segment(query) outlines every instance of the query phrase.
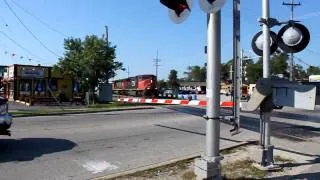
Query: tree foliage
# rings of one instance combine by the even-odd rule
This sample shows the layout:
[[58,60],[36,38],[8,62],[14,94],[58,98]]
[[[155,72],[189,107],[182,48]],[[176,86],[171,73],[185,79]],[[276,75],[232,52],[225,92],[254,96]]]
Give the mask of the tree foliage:
[[188,81],[198,81],[202,82],[206,81],[206,63],[203,67],[197,66],[199,65],[193,66],[188,66],[186,73],[185,71],[184,73],[186,76],[185,80]]
[[90,89],[93,93],[98,84],[101,83],[108,82],[108,80],[116,75],[116,71],[122,68],[122,63],[115,60],[116,59],[115,46],[111,46],[106,40],[95,35],[86,36],[84,40],[77,38],[71,38],[65,39],[64,46],[65,52],[64,57],[60,58],[58,63],[54,67],[55,69],[60,71],[65,74],[71,75],[75,76],[73,77],[80,82],[82,88],[86,91]]
[[178,72],[175,70],[170,70],[170,72],[168,78],[168,87],[175,89],[179,88],[178,75],[177,77]]
[[307,74],[310,76],[311,75],[320,75],[320,67],[316,66],[309,66],[307,70]]

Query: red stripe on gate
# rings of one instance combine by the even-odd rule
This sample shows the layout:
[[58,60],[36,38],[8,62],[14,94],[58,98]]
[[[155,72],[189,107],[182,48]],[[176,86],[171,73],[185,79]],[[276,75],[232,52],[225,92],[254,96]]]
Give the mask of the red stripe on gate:
[[205,107],[207,104],[207,102],[205,101],[200,101],[199,104],[199,106],[201,106]]
[[152,99],[152,103],[157,103],[158,101],[158,99]]
[[132,103],[130,102],[133,102],[133,100],[134,99],[130,98],[129,97],[128,102]]
[[225,101],[221,103],[221,107],[233,107],[233,102],[231,101]]
[[189,101],[190,100],[181,100],[180,103],[182,105],[188,105]]
[[165,104],[172,104],[172,100],[168,99],[166,101],[165,99]]
[[146,99],[140,99],[139,103],[140,102],[141,103],[145,103],[146,101]]

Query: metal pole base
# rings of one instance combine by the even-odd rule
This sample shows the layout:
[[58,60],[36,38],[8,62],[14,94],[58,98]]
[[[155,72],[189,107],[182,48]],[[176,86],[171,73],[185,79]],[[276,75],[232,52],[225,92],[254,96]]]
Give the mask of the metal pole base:
[[281,167],[277,165],[274,164],[273,156],[273,152],[274,146],[270,145],[270,146],[263,148],[259,149],[260,152],[258,154],[262,155],[259,157],[260,163],[257,163],[253,164],[255,167],[261,170],[268,171],[272,171],[281,170]]
[[194,171],[197,177],[197,180],[211,179],[214,180],[221,180],[222,178],[220,174],[221,169],[220,166],[220,162],[222,159],[222,157],[221,156],[213,158],[214,157],[208,157],[204,156],[195,160],[195,171]]

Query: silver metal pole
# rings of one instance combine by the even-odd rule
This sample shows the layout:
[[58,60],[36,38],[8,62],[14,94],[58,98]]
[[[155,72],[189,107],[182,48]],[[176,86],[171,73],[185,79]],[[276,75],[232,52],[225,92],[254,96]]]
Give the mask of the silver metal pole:
[[233,77],[233,115],[234,120],[237,125],[240,125],[239,120],[240,122],[240,104],[241,90],[240,63],[241,59],[240,58],[241,54],[240,41],[240,0],[233,0],[233,39],[234,37],[233,44],[233,70],[234,68]]
[[[267,24],[264,23],[263,26],[263,36],[264,40],[263,49],[263,78],[268,78],[270,73],[269,67],[270,55],[270,30]],[[270,13],[269,10],[269,0],[261,0],[263,1],[262,6],[263,11],[262,16],[263,19],[268,20],[269,18]]]
[[207,54],[208,58],[207,69],[207,102],[206,114],[208,118],[206,128],[206,156],[215,158],[219,156],[219,149],[220,127],[220,76],[221,51],[221,12],[219,12],[210,14],[210,17],[208,25],[208,45],[207,50],[208,48]]
[[[272,109],[271,110],[265,109],[272,100],[269,96],[260,107],[262,110],[261,115],[263,135],[263,152],[261,165],[267,167],[269,167],[273,165],[273,146],[271,146],[270,141],[270,117]],[[270,58],[270,30],[267,23],[269,20],[270,13],[269,0],[262,0],[262,9],[263,13],[262,14],[263,18],[265,21],[265,23],[263,23],[263,35],[264,39],[263,50],[263,78],[269,78],[270,76],[269,64]]]

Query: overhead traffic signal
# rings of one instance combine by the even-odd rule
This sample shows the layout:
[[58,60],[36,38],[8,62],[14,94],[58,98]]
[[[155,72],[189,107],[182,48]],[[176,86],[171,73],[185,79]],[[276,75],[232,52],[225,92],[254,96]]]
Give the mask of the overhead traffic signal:
[[199,0],[200,7],[204,12],[209,13],[213,13],[219,11],[224,5],[226,1],[227,0]]
[[279,40],[279,46],[284,52],[289,53],[296,53],[301,51],[306,48],[309,43],[310,39],[310,34],[308,30],[304,25],[297,23],[290,23],[285,26],[281,28],[278,34]]
[[182,22],[186,20],[190,14],[191,12],[192,0],[160,0],[161,3],[169,9],[169,16],[173,22],[177,23],[177,24]]

